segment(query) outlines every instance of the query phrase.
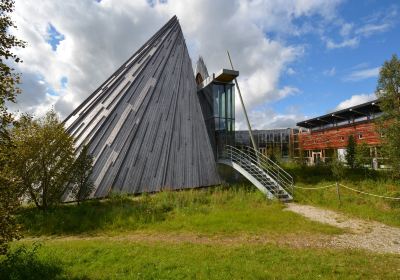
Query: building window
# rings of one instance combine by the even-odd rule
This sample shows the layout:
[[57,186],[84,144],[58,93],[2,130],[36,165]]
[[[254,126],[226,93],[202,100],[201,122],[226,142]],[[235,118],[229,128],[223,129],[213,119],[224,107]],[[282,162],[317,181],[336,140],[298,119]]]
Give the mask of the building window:
[[344,141],[344,136],[341,136],[340,139],[342,141]]
[[359,139],[363,139],[363,134],[361,133],[359,133],[358,136]]

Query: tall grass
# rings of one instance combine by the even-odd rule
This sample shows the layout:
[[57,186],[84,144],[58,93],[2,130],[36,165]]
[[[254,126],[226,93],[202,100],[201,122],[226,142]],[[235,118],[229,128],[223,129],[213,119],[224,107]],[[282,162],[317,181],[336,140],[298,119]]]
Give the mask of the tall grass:
[[23,226],[27,235],[47,235],[106,234],[110,235],[141,230],[149,231],[168,232],[184,231],[208,234],[234,234],[242,232],[250,234],[255,233],[286,233],[299,232],[340,233],[338,229],[309,221],[293,213],[283,211],[284,205],[278,202],[267,200],[264,195],[255,188],[249,185],[234,185],[192,190],[176,191],[166,191],[151,195],[146,194],[138,197],[123,195],[112,195],[109,199],[90,201],[78,205],[70,204],[57,207],[45,212],[29,207],[21,210],[18,216],[19,221]]
[[[400,226],[400,200],[394,200],[379,198],[358,193],[341,187],[339,188],[340,200],[335,187],[331,188],[318,190],[305,190],[298,188],[295,193],[295,201],[306,204],[312,204],[340,211],[358,217],[366,219],[375,220],[395,226]],[[383,196],[394,197],[400,197],[400,182],[391,178],[386,171],[380,171],[365,169],[348,169],[345,170],[345,174],[340,182],[345,185],[358,190]],[[285,166],[287,171],[293,175],[297,186],[311,188],[326,186],[335,183],[330,167],[325,165],[319,166],[301,166],[293,164],[289,164]]]

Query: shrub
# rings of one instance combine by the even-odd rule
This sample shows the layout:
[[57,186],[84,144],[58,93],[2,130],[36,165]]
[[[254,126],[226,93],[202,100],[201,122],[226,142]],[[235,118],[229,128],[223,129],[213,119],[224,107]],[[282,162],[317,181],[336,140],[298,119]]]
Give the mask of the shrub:
[[45,210],[55,204],[59,203],[66,190],[67,183],[70,179],[71,175],[71,170],[74,160],[74,144],[73,139],[67,132],[54,111],[50,110],[43,118],[35,119],[28,115],[23,116],[11,132],[11,136],[14,147],[11,159],[11,165],[14,171],[22,181],[22,185],[31,199],[38,208]]
[[44,280],[49,279],[61,279],[60,274],[62,271],[61,267],[58,261],[54,260],[50,261],[49,260],[45,261],[39,258],[37,252],[39,245],[35,244],[30,249],[25,246],[20,246],[13,250],[9,251],[0,263],[0,279],[6,280],[9,279],[22,279],[26,280],[33,279],[40,279]]

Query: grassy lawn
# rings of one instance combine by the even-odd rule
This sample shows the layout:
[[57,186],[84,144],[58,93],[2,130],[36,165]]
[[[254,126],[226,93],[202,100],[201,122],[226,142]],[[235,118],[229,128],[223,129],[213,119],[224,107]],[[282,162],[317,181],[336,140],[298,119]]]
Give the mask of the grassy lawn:
[[313,234],[317,233],[326,234],[342,233],[342,231],[334,227],[313,222],[289,211],[283,211],[285,205],[268,200],[253,186],[238,186],[222,187],[176,192],[164,192],[153,195],[147,195],[139,197],[115,196],[110,199],[101,201],[92,201],[78,205],[69,204],[58,207],[47,212],[41,212],[34,208],[28,208],[22,209],[18,218],[25,230],[26,234],[31,236],[50,235],[74,235],[78,234],[93,235],[103,234],[112,235],[135,231],[170,232],[190,232],[210,235],[219,234],[229,235],[242,233],[253,234]]
[[[351,191],[340,187],[341,201],[340,205],[337,193],[335,186],[332,188],[317,190],[308,190],[296,189],[295,196],[295,200],[300,203],[320,206],[349,214],[353,216],[365,219],[374,220],[394,226],[400,226],[400,200],[395,201],[369,196]],[[383,172],[359,170],[347,170],[346,174],[341,182],[342,184],[358,190],[385,196],[394,197],[400,197],[400,182],[389,179],[388,180]],[[335,183],[328,167],[303,167],[289,166],[287,168],[290,173],[294,175],[295,181],[297,186],[310,188],[326,186]]]
[[[131,243],[112,241],[106,242],[85,240],[81,241],[62,241],[49,241],[38,250],[38,258],[42,266],[35,265],[36,272],[45,271],[41,279],[318,279],[398,279],[400,264],[400,255],[377,255],[354,251],[338,251],[326,249],[296,249],[271,245],[256,246],[240,244],[236,246],[212,245],[181,243],[182,244],[144,243]],[[30,275],[31,266],[22,266],[18,268]]]
[[[364,251],[337,249],[316,246],[311,242],[319,237],[330,237],[344,232],[334,227],[310,221],[294,213],[284,210],[283,204],[268,200],[254,187],[242,185],[227,187],[222,186],[213,188],[161,193],[136,197],[115,195],[106,200],[85,202],[80,205],[68,204],[43,212],[31,207],[25,207],[19,212],[18,219],[23,226],[27,239],[13,243],[13,253],[6,262],[0,262],[0,279],[271,279],[383,279],[397,279],[400,272],[400,255],[375,254]],[[282,240],[294,237],[295,243],[274,242],[278,236]],[[321,204],[328,207],[336,207],[332,197],[332,205],[323,202],[321,197]],[[32,253],[36,241],[41,245]],[[298,200],[305,202],[299,193]],[[298,240],[306,240],[300,246]],[[363,205],[351,207],[371,207]],[[257,238],[249,240],[248,236]]]

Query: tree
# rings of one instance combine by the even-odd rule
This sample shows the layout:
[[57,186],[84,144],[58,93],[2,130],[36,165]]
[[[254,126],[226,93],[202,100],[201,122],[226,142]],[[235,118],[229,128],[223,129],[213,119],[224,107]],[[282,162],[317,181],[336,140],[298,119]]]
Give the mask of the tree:
[[366,178],[367,174],[368,167],[370,167],[372,163],[372,160],[370,152],[370,147],[364,142],[357,146],[356,157],[356,164],[364,169],[364,175]]
[[74,142],[72,136],[69,135],[53,110],[49,110],[43,118],[35,119],[28,115],[23,116],[16,126],[11,130],[11,136],[15,147],[13,156],[11,162],[14,170],[21,179],[23,188],[38,208],[45,210],[61,201],[62,196],[66,193],[68,184],[71,179],[72,169],[74,161]]
[[15,220],[14,215],[15,211],[20,204],[19,197],[20,193],[19,186],[19,179],[12,171],[9,166],[10,158],[10,152],[13,146],[8,134],[8,129],[13,119],[11,114],[7,111],[6,102],[15,102],[15,96],[21,91],[17,86],[20,81],[19,73],[15,73],[13,68],[5,63],[12,61],[15,63],[23,62],[11,51],[16,47],[25,47],[25,43],[9,33],[10,29],[16,27],[12,21],[10,15],[14,9],[14,1],[8,0],[0,0],[0,254],[6,253],[8,248],[8,243],[13,240],[20,237],[19,228]]
[[17,63],[23,62],[20,58],[12,52],[15,47],[25,47],[25,42],[16,38],[16,37],[8,32],[12,28],[16,28],[10,16],[14,9],[14,0],[0,0],[0,134],[3,138],[8,136],[6,130],[12,119],[12,115],[7,111],[6,102],[15,102],[15,96],[20,93],[20,89],[16,86],[20,83],[20,75],[14,71],[15,69],[6,64],[6,61]]
[[400,62],[396,55],[393,55],[390,61],[385,61],[380,71],[376,93],[380,101],[379,105],[383,113],[379,123],[379,131],[385,135],[383,141],[383,152],[388,158],[392,167],[394,177],[400,177],[400,97]]
[[72,178],[72,194],[74,199],[79,203],[84,200],[88,198],[94,188],[94,183],[90,180],[90,176],[92,172],[93,158],[88,152],[88,145],[84,145],[79,155],[75,161],[73,165]]
[[15,210],[19,207],[21,194],[19,186],[19,182],[17,177],[9,167],[7,163],[9,159],[9,152],[13,147],[4,143],[0,147],[0,163],[1,167],[0,172],[0,255],[8,253],[8,243],[14,239],[18,239],[21,237],[20,232],[20,228],[14,216]]
[[356,164],[362,167],[364,167],[367,165],[371,166],[371,160],[372,162],[370,151],[370,147],[364,142],[357,146],[356,151],[356,156],[355,158]]
[[344,176],[345,172],[343,164],[338,158],[336,152],[331,163],[331,171],[334,178],[338,183]]
[[348,142],[346,150],[346,156],[345,156],[347,163],[349,167],[354,168],[355,166],[356,160],[355,162],[356,154],[356,147],[357,147],[354,136],[352,135],[351,134],[348,138]]

